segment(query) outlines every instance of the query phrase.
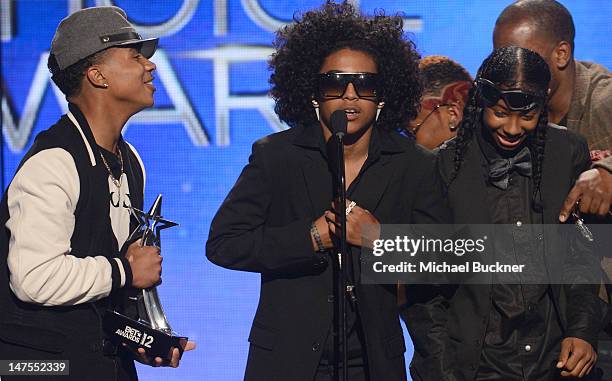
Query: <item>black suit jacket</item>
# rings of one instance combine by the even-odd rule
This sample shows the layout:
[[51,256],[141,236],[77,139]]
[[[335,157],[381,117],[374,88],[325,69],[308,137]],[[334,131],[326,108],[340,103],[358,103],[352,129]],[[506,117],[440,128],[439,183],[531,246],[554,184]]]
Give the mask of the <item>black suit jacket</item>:
[[[318,125],[297,127],[263,138],[254,144],[249,162],[213,220],[207,245],[207,256],[212,262],[227,268],[261,273],[261,295],[249,338],[250,348],[245,380],[273,380],[312,381],[333,319],[332,267],[326,257],[314,252],[309,232],[311,223],[332,206],[332,177],[325,157],[322,131]],[[356,203],[372,213],[381,223],[441,223],[447,221],[449,213],[443,202],[443,194],[434,156],[397,133],[374,129],[366,168],[352,198]],[[405,380],[404,341],[397,311],[395,285],[361,285],[357,282],[356,291],[359,301],[358,307],[364,331],[371,379],[384,381]],[[359,266],[361,261],[355,260],[355,266]]]
[[[407,292],[408,303],[402,313],[414,342],[415,352],[411,366],[411,374],[414,380],[438,381],[443,380],[473,380],[478,366],[491,305],[491,284],[483,285],[442,285],[438,287],[410,287]],[[595,347],[605,309],[597,295],[600,276],[598,258],[594,255],[581,255],[568,249],[568,242],[557,241],[545,242],[545,255],[548,261],[562,261],[565,271],[580,274],[592,274],[594,285],[552,285],[554,307],[559,317],[565,337],[576,337],[586,340]],[[558,224],[558,216],[563,203],[579,174],[590,168],[590,158],[587,144],[583,138],[560,127],[551,125],[547,131],[541,188],[543,204],[543,224]],[[455,145],[453,139],[439,149],[439,167],[448,190],[448,199],[455,223],[491,224],[488,208],[484,203],[486,199],[486,168],[475,136],[469,143],[459,174],[453,182],[449,184],[450,177],[454,170]]]

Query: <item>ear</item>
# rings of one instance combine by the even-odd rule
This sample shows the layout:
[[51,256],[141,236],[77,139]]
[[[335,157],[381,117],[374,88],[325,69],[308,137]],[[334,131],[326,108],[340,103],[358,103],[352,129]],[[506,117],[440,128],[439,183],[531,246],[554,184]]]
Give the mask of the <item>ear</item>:
[[460,81],[449,84],[445,87],[442,93],[442,102],[450,105],[448,109],[451,119],[456,118],[457,123],[461,121],[464,107],[468,96],[469,91],[473,85],[472,82],[464,81]]
[[570,43],[564,41],[560,41],[554,49],[552,53],[552,64],[555,65],[558,70],[564,70],[569,64],[573,58],[573,54],[572,49]]
[[450,84],[445,87],[442,92],[442,103],[452,103],[456,102],[460,103],[465,104],[468,94],[468,93],[472,86],[472,83],[467,81],[458,81]]
[[451,102],[447,108],[449,127],[453,130],[459,125],[462,119],[463,113],[463,104],[456,102]]
[[85,76],[90,84],[94,87],[99,88],[108,88],[108,83],[104,75],[100,66],[96,64],[86,69]]

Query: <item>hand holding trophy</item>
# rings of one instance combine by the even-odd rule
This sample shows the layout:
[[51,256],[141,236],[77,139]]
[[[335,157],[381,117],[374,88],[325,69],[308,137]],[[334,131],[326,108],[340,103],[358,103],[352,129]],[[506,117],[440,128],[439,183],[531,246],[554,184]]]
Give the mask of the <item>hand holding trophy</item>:
[[[137,311],[137,320],[113,310],[107,312],[104,319],[104,329],[116,345],[123,345],[140,355],[142,359],[159,357],[162,361],[171,365],[178,362],[184,350],[193,349],[194,345],[188,341],[187,337],[178,336],[172,329],[165,315],[156,287],[152,286],[140,290],[133,296],[128,297],[131,309]],[[158,195],[150,209],[147,213],[131,207],[132,215],[138,219],[139,225],[131,234],[129,241],[139,236],[140,247],[149,249],[153,247],[157,248],[157,257],[151,258],[152,253],[146,253],[152,261],[147,264],[154,268],[156,262],[161,263],[159,252],[161,245],[160,234],[161,230],[179,225],[163,218],[161,214],[162,195]],[[151,284],[147,279],[142,279],[143,284]],[[172,353],[178,348],[178,358]],[[154,279],[158,274],[150,274]],[[150,365],[161,365],[159,363]]]

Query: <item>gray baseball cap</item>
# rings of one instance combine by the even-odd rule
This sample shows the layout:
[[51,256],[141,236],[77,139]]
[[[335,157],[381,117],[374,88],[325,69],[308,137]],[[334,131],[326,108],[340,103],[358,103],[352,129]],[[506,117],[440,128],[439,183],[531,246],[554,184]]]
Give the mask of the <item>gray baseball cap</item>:
[[157,48],[158,38],[143,39],[127,19],[126,13],[120,8],[112,6],[110,7],[95,7],[82,9],[63,19],[57,28],[51,44],[50,54],[54,55],[61,71],[62,70],[93,54],[113,46],[135,45],[143,56],[150,58]]

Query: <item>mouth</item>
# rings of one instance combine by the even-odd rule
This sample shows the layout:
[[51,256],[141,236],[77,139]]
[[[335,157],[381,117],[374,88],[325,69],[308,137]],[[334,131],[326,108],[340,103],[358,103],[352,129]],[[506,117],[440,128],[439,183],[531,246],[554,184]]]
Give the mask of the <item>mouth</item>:
[[153,91],[157,90],[156,89],[152,82],[153,82],[154,78],[153,77],[149,80],[144,82],[145,86],[146,86],[152,90]]
[[355,120],[359,117],[360,111],[358,108],[354,107],[347,107],[349,108],[345,108],[344,111],[347,117],[347,120],[350,121]]
[[512,149],[520,145],[523,141],[525,137],[525,134],[519,136],[511,137],[506,136],[496,133],[497,140],[499,144],[502,148]]

